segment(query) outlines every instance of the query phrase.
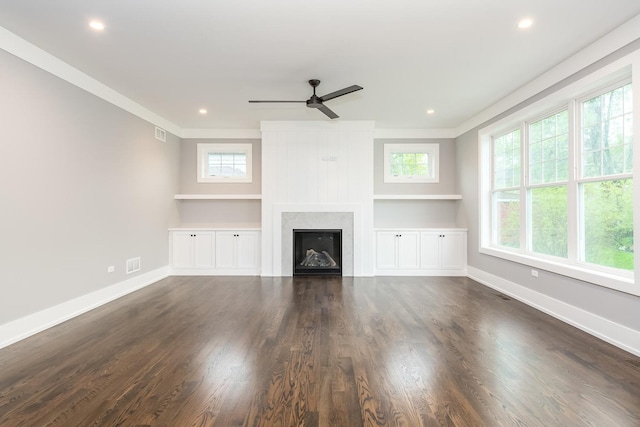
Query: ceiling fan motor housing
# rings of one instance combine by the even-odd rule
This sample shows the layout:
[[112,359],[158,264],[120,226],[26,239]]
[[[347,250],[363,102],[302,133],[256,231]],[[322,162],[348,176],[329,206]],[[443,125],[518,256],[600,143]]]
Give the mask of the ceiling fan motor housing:
[[314,94],[314,95],[310,96],[312,97],[306,101],[306,103],[307,107],[312,108],[317,108],[324,104],[323,103],[321,99]]

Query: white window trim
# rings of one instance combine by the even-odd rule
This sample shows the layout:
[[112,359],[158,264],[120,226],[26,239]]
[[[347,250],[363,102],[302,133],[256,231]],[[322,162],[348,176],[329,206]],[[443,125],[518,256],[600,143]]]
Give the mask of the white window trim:
[[[439,183],[439,144],[433,143],[408,144],[384,143],[384,183]],[[400,152],[405,153],[428,153],[430,161],[430,170],[432,170],[432,176],[395,176],[391,174],[391,154]]]
[[[197,175],[197,182],[202,183],[252,183],[252,144],[242,143],[199,143],[197,146],[197,163],[196,167]],[[234,153],[243,152],[246,156],[246,175],[242,176],[217,176],[213,177],[207,176],[208,158],[209,153]]]
[[[492,184],[491,148],[492,136],[517,127],[522,123],[527,122],[547,111],[551,112],[559,106],[581,98],[596,88],[605,86],[631,74],[633,85],[633,98],[637,107],[640,96],[640,52],[634,52],[542,99],[478,131],[478,167],[480,179],[479,186],[479,252],[504,259],[631,294],[640,296],[640,255],[635,255],[635,272],[630,272],[579,263],[569,264],[563,259],[537,254],[525,253],[525,248],[511,250],[493,245],[492,240],[491,194]],[[638,179],[640,172],[640,144],[636,144],[634,151],[633,168],[636,176],[634,188],[634,200],[640,200],[640,187]],[[640,247],[640,208],[634,208],[634,253],[638,254]],[[640,108],[634,108],[633,117],[634,139],[640,138]],[[525,166],[520,173],[525,174]]]

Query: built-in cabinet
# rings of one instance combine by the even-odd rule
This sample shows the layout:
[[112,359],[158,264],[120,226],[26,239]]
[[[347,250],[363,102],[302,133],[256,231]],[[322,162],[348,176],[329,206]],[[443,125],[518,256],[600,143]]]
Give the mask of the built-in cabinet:
[[256,231],[216,231],[216,268],[222,270],[246,270],[258,268],[260,248],[259,247],[259,233]]
[[171,247],[171,266],[173,274],[180,275],[260,275],[260,230],[175,229],[171,229],[170,233]]
[[420,261],[421,268],[429,270],[464,270],[466,267],[466,231],[452,230],[433,230],[421,232],[420,245]]
[[377,233],[376,267],[381,270],[416,269],[420,268],[419,247],[420,249],[420,233],[413,231],[381,231]]
[[198,230],[198,231],[191,230],[189,231],[176,231],[172,232],[172,267],[175,269],[209,269],[214,268],[215,264],[216,239],[215,232]]
[[[384,218],[378,220],[385,223],[392,222],[399,224],[381,225],[375,231],[375,275],[466,276],[467,233],[465,228],[440,228],[406,225],[406,218],[420,218],[427,223],[435,217],[431,215],[425,216],[419,211],[436,203],[454,203],[460,199],[459,195],[417,196],[394,196],[374,196],[374,200],[384,203],[398,203],[397,206],[385,205]],[[170,251],[172,275],[261,275],[261,233],[259,225],[245,228],[242,224],[234,225],[207,225],[198,223],[170,230]],[[236,201],[253,200],[260,202],[260,195],[176,195],[176,200],[198,200],[202,203],[215,203],[217,213],[222,205],[231,217],[235,215],[232,204]],[[406,200],[425,205],[410,206],[407,210]],[[212,207],[203,204],[203,212]],[[225,221],[232,222],[234,218],[224,217]],[[412,216],[407,211],[412,209]]]
[[466,229],[400,229],[398,230],[376,230],[376,275],[466,275]]

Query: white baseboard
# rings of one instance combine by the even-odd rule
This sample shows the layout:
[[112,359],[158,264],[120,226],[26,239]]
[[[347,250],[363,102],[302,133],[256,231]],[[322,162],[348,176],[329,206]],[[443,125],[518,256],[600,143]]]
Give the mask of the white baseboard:
[[174,276],[261,276],[260,269],[227,269],[187,268],[170,268],[169,275]]
[[405,276],[420,277],[437,276],[460,277],[467,277],[468,275],[466,269],[454,270],[439,270],[435,269],[427,270],[408,270],[398,269],[392,270],[379,269],[375,271],[374,276]]
[[632,329],[577,307],[571,305],[515,283],[470,266],[468,266],[468,277],[484,285],[499,291],[560,320],[635,355],[640,357],[640,331]]
[[5,347],[63,322],[142,288],[167,277],[170,269],[166,266],[134,277],[124,281],[32,314],[15,320],[0,326],[0,348]]

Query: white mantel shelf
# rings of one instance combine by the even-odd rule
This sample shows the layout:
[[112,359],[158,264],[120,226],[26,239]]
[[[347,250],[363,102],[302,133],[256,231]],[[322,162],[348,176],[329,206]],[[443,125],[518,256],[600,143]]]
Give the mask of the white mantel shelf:
[[259,194],[177,194],[173,197],[177,200],[259,200],[263,197]]
[[372,197],[376,200],[458,200],[462,199],[462,196],[458,194],[427,195],[417,195],[414,194],[410,195],[375,195]]

